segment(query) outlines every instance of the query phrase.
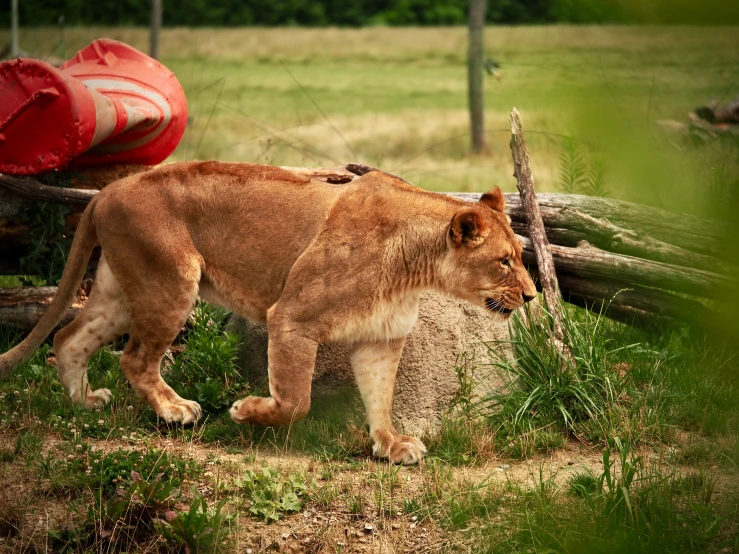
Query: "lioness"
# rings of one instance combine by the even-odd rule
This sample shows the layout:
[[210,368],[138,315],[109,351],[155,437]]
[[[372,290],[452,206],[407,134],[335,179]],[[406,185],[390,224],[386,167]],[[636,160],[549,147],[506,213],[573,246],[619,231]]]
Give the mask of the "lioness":
[[206,162],[187,162],[168,165],[112,183],[93,198],[81,218],[58,291],[47,313],[24,341],[0,357],[0,373],[27,360],[58,323],[76,292],[94,246],[101,244],[102,254],[93,290],[84,309],[74,321],[56,334],[54,342],[59,378],[73,400],[91,408],[112,398],[109,389],[92,389],[88,383],[87,364],[94,351],[127,332],[130,337],[119,363],[133,387],[165,421],[189,423],[201,417],[200,405],[177,395],[160,377],[160,361],[185,322],[198,296],[268,326],[269,398],[249,396],[234,403],[230,413],[235,422],[282,426],[303,417],[309,411],[312,375],[318,344],[325,342],[342,342],[351,345],[351,363],[366,409],[375,455],[400,463],[416,463],[427,450],[419,439],[397,433],[391,417],[396,370],[404,343],[416,320],[420,292],[431,289],[456,296],[488,309],[494,317],[508,318],[513,310],[536,296],[536,289],[521,261],[521,248],[504,214],[504,197],[497,187],[472,204],[414,187],[381,172],[371,172],[348,184],[335,186],[265,165]]

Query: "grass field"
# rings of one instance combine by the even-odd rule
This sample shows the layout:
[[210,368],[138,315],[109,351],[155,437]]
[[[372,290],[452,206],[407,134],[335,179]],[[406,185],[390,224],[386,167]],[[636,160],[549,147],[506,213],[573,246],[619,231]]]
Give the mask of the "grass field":
[[[159,422],[146,403],[134,395],[118,368],[118,354],[105,348],[91,360],[90,381],[113,390],[115,399],[106,407],[88,411],[70,403],[59,382],[47,346],[0,387],[0,552],[181,552],[184,544],[193,552],[734,552],[739,546],[739,434],[735,355],[672,325],[645,332],[571,311],[567,329],[580,329],[580,340],[572,342],[579,370],[563,382],[539,354],[528,352],[522,387],[493,410],[473,406],[464,394],[457,399],[462,411],[445,415],[440,431],[424,436],[430,454],[420,467],[396,467],[370,459],[369,439],[352,388],[315,395],[311,415],[287,428],[275,429],[235,425],[226,412],[229,403],[249,388],[232,361],[235,341],[221,337],[222,316],[201,307],[184,341],[187,349],[165,365],[165,376],[179,393],[199,400],[207,413],[202,423],[187,429]],[[548,330],[516,348],[519,358],[530,348],[548,350]],[[16,339],[7,329],[0,339],[0,351]],[[585,414],[585,402],[594,402],[592,415]]]
[[[558,190],[558,162],[563,134],[578,138],[589,156],[607,158],[612,191],[615,196],[693,211],[704,209],[701,192],[731,157],[720,141],[687,153],[678,140],[655,129],[654,121],[662,119],[685,121],[690,110],[713,99],[726,101],[738,95],[739,29],[695,27],[613,27],[553,26],[545,27],[496,27],[486,30],[486,53],[502,65],[503,79],[485,78],[488,151],[485,156],[468,156],[466,76],[466,32],[464,28],[274,29],[165,29],[162,38],[162,59],[177,75],[187,94],[192,124],[172,159],[215,159],[268,162],[283,165],[335,165],[355,160],[396,172],[422,187],[444,190],[484,190],[495,184],[513,190],[507,120],[511,106],[521,110],[530,141],[537,185],[542,190]],[[100,35],[120,39],[146,51],[149,45],[146,29],[67,29],[65,46],[68,56]],[[47,29],[23,30],[21,47],[41,55],[59,54],[57,31]]]
[[[284,430],[235,425],[227,415],[228,404],[251,389],[233,358],[236,339],[222,336],[222,314],[203,308],[182,340],[186,351],[168,359],[165,378],[179,392],[202,403],[208,416],[191,429],[163,424],[131,390],[118,367],[119,343],[101,351],[91,361],[91,383],[112,389],[115,399],[105,408],[86,411],[70,403],[60,385],[47,345],[0,387],[0,553],[81,552],[505,552],[528,553],[739,552],[739,424],[737,347],[675,323],[640,330],[595,317],[573,307],[566,328],[575,342],[576,370],[563,376],[553,367],[547,331],[519,328],[517,374],[523,386],[492,406],[473,406],[468,395],[457,399],[458,412],[445,414],[441,430],[424,437],[430,455],[420,467],[393,467],[371,459],[369,440],[353,387],[315,398],[310,416]],[[539,190],[562,190],[559,174],[564,145],[582,155],[588,167],[603,162],[608,195],[704,214],[733,213],[724,191],[739,187],[739,159],[736,139],[699,141],[662,131],[656,119],[684,120],[694,106],[738,95],[739,28],[582,27],[556,26],[487,29],[487,51],[504,67],[502,81],[486,77],[487,153],[468,156],[464,29],[166,29],[162,38],[163,61],[175,72],[186,90],[192,122],[173,159],[211,158],[293,165],[334,165],[356,160],[387,169],[429,189],[484,190],[495,184],[513,190],[506,114],[518,106],[527,129]],[[67,56],[100,35],[116,38],[146,50],[148,34],[142,29],[67,29]],[[56,30],[22,30],[21,46],[32,53],[59,55]],[[13,330],[0,328],[0,352],[19,339]]]

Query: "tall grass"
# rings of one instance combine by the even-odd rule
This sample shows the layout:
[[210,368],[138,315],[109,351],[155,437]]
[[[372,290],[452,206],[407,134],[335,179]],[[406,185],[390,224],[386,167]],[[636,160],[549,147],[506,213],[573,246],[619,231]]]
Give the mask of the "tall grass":
[[603,316],[585,311],[578,313],[566,312],[563,321],[564,340],[572,357],[567,357],[551,338],[552,316],[542,308],[536,307],[515,315],[511,324],[514,352],[514,359],[500,356],[492,346],[489,351],[495,367],[510,373],[516,378],[516,387],[491,401],[489,409],[502,410],[510,415],[508,432],[514,435],[525,433],[544,425],[551,425],[576,434],[584,422],[602,422],[607,412],[623,398],[624,385],[615,364],[618,355],[624,350],[635,348],[638,344],[620,345],[604,335],[600,327],[605,324]]
[[480,405],[496,433],[496,444],[510,455],[526,456],[537,450],[547,449],[561,441],[557,436],[573,437],[586,442],[607,445],[617,436],[630,445],[655,445],[678,442],[681,431],[696,432],[705,437],[723,437],[724,445],[713,459],[721,458],[729,465],[736,465],[736,434],[739,429],[739,407],[736,401],[736,372],[739,362],[732,347],[713,344],[698,333],[678,324],[657,325],[653,330],[642,330],[612,321],[598,314],[570,307],[564,312],[563,331],[573,359],[567,359],[551,339],[551,315],[540,309],[528,309],[511,321],[513,357],[509,359],[498,353],[496,344],[489,344],[490,365],[494,370],[509,373],[515,380],[516,386]]

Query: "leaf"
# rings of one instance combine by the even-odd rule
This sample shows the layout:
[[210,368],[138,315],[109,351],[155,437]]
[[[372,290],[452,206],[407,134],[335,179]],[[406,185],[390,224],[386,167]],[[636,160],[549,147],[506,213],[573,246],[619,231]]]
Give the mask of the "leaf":
[[295,493],[288,493],[282,497],[281,506],[283,510],[288,511],[296,512],[301,510],[303,506],[303,501],[299,499]]

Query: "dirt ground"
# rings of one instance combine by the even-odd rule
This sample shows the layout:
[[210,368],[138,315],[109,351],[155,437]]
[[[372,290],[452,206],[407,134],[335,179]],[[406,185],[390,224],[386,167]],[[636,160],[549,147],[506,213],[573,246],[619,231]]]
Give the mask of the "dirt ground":
[[[94,449],[110,452],[123,448],[138,450],[157,448],[181,458],[194,460],[205,469],[197,479],[183,484],[183,490],[194,485],[209,502],[218,500],[231,483],[248,469],[257,471],[265,465],[285,473],[299,472],[313,485],[303,511],[286,515],[276,522],[267,524],[250,516],[245,505],[227,504],[227,509],[236,513],[235,552],[256,554],[262,552],[375,552],[380,553],[466,551],[469,547],[461,544],[459,535],[441,529],[434,518],[413,516],[402,509],[404,502],[418,497],[441,480],[452,490],[471,485],[498,487],[513,495],[549,479],[562,487],[571,475],[585,470],[598,474],[603,470],[602,454],[577,443],[571,443],[549,455],[538,455],[524,461],[489,459],[473,466],[455,467],[444,466],[446,472],[441,478],[432,458],[416,467],[397,467],[372,459],[357,459],[350,462],[320,462],[309,456],[271,451],[244,450],[159,437],[144,444],[135,440],[89,440]],[[24,542],[45,545],[47,532],[69,520],[68,499],[45,493],[43,481],[29,470],[27,462],[17,458],[14,462],[0,464],[0,501],[27,504],[22,536],[0,544],[0,552],[17,553],[24,552]],[[45,438],[42,452],[48,452],[63,444],[65,439],[49,433]],[[0,446],[12,447],[17,435],[6,433],[0,436]],[[348,498],[363,498],[361,510],[349,510]],[[384,509],[378,505],[378,492],[391,495]],[[735,480],[727,478],[718,480],[717,494]],[[660,464],[660,456],[652,452],[642,452],[650,460]]]

